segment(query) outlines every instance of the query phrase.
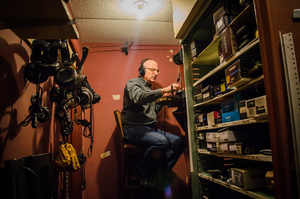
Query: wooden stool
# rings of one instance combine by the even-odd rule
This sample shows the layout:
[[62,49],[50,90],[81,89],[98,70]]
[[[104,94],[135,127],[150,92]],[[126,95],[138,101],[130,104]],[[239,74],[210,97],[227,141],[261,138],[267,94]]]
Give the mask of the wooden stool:
[[137,189],[141,187],[138,183],[134,183],[132,179],[131,179],[133,171],[133,168],[129,166],[130,160],[129,162],[129,157],[134,156],[143,155],[144,151],[137,147],[133,145],[131,145],[125,142],[123,128],[121,118],[121,113],[119,110],[115,110],[114,113],[118,129],[118,136],[120,140],[119,140],[121,144],[121,180],[120,178],[122,186],[124,185],[124,189],[125,195],[130,195],[130,191]]

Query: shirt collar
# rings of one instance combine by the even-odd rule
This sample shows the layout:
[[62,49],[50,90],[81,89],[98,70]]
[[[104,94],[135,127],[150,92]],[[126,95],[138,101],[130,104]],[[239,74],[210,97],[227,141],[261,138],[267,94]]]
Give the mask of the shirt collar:
[[151,88],[152,84],[149,84],[142,76],[138,76],[139,79],[141,79],[144,86],[149,87]]

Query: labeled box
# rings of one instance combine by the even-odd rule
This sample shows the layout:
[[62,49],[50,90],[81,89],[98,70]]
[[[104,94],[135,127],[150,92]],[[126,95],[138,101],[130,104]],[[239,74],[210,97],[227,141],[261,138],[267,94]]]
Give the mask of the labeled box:
[[268,112],[267,108],[266,95],[259,97],[253,99],[247,100],[247,113],[248,117],[253,117],[253,116],[265,113],[269,113]]
[[239,131],[225,130],[227,131],[219,132],[218,142],[219,141],[220,143],[225,142],[239,142],[244,141],[254,136],[248,131]]
[[234,86],[237,87],[241,86],[246,83],[252,80],[251,76],[248,73],[249,69],[253,66],[250,64],[246,63],[242,63],[240,62],[242,61],[238,60],[225,69],[225,75],[226,81],[228,88],[230,88]]
[[216,152],[217,152],[217,150],[216,143],[207,143],[207,151]]
[[247,100],[243,100],[239,102],[239,107],[240,117],[241,121],[242,119],[246,119],[248,118],[247,113],[247,103],[246,105]]
[[222,119],[221,115],[222,115],[220,111],[213,111],[208,113],[207,114],[207,120],[208,126],[215,126],[217,124],[222,123]]
[[195,117],[195,123],[200,126],[207,126],[207,115],[205,114],[199,113],[201,114],[196,114]]
[[233,95],[233,98],[230,99],[222,102],[221,105],[222,117],[222,121],[223,123],[230,122],[238,120],[240,120],[240,113],[239,106],[239,102],[241,99],[241,94],[242,93],[238,92]]
[[219,136],[218,132],[206,132],[206,141],[209,142],[217,142],[218,140],[218,136]]
[[235,121],[237,120],[236,116],[236,112],[234,110],[232,111],[227,111],[229,112],[222,113],[222,123],[230,122]]
[[229,112],[229,111],[233,111],[234,109],[234,98],[231,98],[222,102],[221,103],[221,109],[222,113]]
[[226,83],[227,82],[224,82],[214,87],[214,96],[217,97],[222,95],[226,93],[228,90]]
[[238,50],[238,44],[233,33],[232,29],[229,27],[227,27],[221,34],[221,44],[223,59],[226,60],[228,59],[235,54]]
[[253,168],[231,168],[232,183],[245,189],[251,189],[262,188],[266,186],[265,182],[265,178],[266,170]]
[[200,94],[202,89],[202,84],[198,84],[197,86],[194,86],[192,92],[193,92],[193,96],[196,95]]
[[202,88],[203,102],[207,101],[214,98],[214,87],[213,85],[209,85],[204,88]]
[[229,143],[217,143],[217,152],[220,153],[228,153],[229,151]]
[[218,21],[215,25],[215,29],[218,36],[229,24],[230,24],[235,17],[236,16],[228,15],[223,15]]
[[216,24],[217,22],[222,16],[226,15],[230,15],[237,16],[243,9],[243,7],[237,4],[225,4],[221,6],[218,10],[214,12],[213,17],[213,23]]

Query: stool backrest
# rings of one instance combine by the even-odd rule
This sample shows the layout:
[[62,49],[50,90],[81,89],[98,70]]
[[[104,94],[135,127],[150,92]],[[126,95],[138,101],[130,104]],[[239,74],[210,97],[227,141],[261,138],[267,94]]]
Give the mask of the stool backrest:
[[121,137],[124,138],[123,126],[122,125],[121,112],[119,110],[115,110],[114,113],[115,118],[117,126],[118,127],[120,132],[118,133],[121,133]]

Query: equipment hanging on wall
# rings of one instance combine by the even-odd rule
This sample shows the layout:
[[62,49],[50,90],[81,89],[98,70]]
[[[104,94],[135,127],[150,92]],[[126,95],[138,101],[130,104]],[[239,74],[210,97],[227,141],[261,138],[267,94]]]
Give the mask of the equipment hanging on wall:
[[46,107],[42,106],[42,88],[40,87],[38,88],[37,89],[37,93],[32,95],[31,98],[31,105],[28,110],[29,111],[29,115],[21,122],[22,126],[27,126],[31,121],[32,128],[36,128],[37,126],[37,122],[45,123],[46,122],[51,118],[51,114],[50,110]]

